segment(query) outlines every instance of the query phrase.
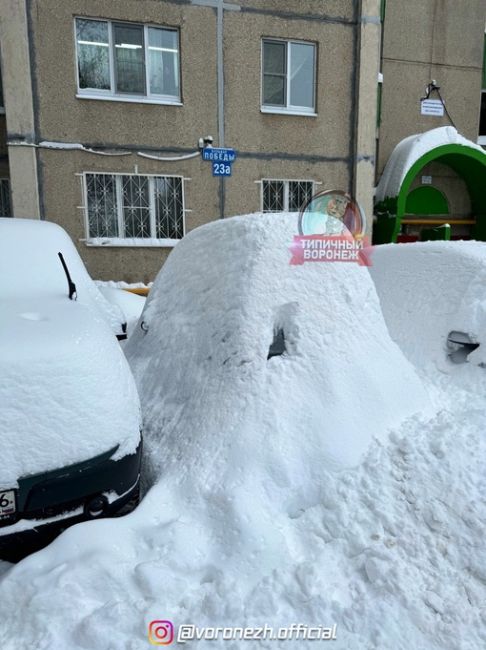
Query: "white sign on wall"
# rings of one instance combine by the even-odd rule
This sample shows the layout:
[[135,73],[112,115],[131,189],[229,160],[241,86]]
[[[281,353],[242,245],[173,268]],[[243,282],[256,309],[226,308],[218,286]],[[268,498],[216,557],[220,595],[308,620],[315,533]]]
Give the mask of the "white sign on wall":
[[427,175],[423,175],[425,176],[422,176],[422,184],[425,185],[431,185],[432,183],[432,176]]
[[425,99],[421,101],[421,114],[424,115],[441,117],[444,116],[444,106],[441,100],[437,99]]

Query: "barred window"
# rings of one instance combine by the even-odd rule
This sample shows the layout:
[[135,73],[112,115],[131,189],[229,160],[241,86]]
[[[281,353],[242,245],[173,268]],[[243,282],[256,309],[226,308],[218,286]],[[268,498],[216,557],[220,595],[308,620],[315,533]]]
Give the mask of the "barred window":
[[8,178],[0,178],[0,217],[10,217],[12,216],[10,196],[10,182]]
[[314,192],[314,182],[305,180],[262,180],[262,206],[263,212],[272,212],[287,211],[294,212],[299,211],[304,204],[311,198]]
[[132,238],[181,239],[184,234],[184,215],[183,178],[179,177],[85,173],[86,206],[88,238]]

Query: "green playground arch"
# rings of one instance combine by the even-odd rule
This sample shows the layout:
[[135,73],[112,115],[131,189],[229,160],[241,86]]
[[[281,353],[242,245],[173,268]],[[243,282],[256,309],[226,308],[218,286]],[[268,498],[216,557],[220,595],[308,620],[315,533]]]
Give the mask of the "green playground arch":
[[[432,149],[417,160],[409,169],[402,183],[397,197],[388,197],[382,201],[375,208],[378,218],[374,231],[374,243],[383,243],[396,242],[401,226],[402,220],[406,214],[407,202],[413,182],[427,164],[435,161],[448,166],[460,176],[466,184],[470,196],[472,213],[476,219],[476,224],[473,228],[472,235],[475,239],[486,241],[486,154],[475,148],[457,144],[445,144]],[[380,212],[386,213],[380,217]]]

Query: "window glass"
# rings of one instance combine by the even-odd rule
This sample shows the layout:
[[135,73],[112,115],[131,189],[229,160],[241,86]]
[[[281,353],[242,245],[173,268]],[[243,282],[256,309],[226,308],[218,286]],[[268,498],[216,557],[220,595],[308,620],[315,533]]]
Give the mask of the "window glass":
[[148,33],[149,69],[150,91],[153,94],[167,95],[176,97],[180,97],[179,84],[179,59],[178,32],[171,30],[166,30],[149,27]]
[[284,106],[286,103],[286,44],[278,42],[264,41],[263,46],[263,103],[271,105],[280,105]]
[[151,237],[150,216],[149,182],[148,177],[140,176],[122,176],[122,183],[123,209],[124,232],[126,237],[131,238],[146,238]]
[[183,237],[184,233],[183,178],[179,177],[153,177],[138,175],[106,174],[86,174],[86,206],[88,221],[88,238],[138,238],[179,239]]
[[304,204],[308,202],[312,198],[313,190],[313,183],[305,181],[289,181],[288,207],[287,209],[292,212],[300,211]]
[[87,201],[87,210],[89,234],[92,237],[117,237],[118,233],[115,176],[108,174],[87,174],[86,179]]
[[0,180],[0,217],[11,217],[12,215],[10,199],[10,183],[9,179],[4,178]]
[[114,54],[115,68],[116,88],[117,92],[135,94],[145,94],[145,74],[144,49],[143,26],[139,25],[113,24],[115,50]]
[[156,237],[163,238],[177,239],[183,237],[183,211],[182,188],[182,179],[170,177],[159,177],[154,179],[155,206],[156,218]]
[[482,93],[481,98],[480,122],[480,126],[479,135],[482,136],[486,136],[486,91]]
[[314,45],[298,43],[290,43],[290,105],[310,108],[314,108]]
[[108,33],[108,22],[80,19],[76,19],[77,48],[78,60],[79,89],[110,90],[109,38]]
[[285,209],[284,200],[284,181],[263,181],[263,211],[266,212],[282,211]]

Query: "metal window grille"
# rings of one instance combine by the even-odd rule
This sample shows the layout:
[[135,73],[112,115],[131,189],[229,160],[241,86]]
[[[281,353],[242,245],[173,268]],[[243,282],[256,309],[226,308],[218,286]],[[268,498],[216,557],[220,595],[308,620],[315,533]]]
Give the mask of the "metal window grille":
[[295,211],[299,211],[304,204],[312,197],[314,190],[314,181],[288,180],[262,180],[262,194],[263,212]]
[[88,238],[134,238],[181,239],[184,234],[184,186],[182,177],[177,177],[111,174],[101,174],[85,173],[86,206]]

